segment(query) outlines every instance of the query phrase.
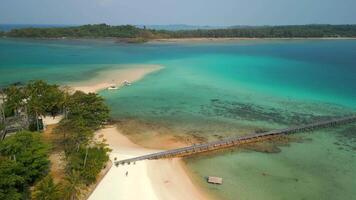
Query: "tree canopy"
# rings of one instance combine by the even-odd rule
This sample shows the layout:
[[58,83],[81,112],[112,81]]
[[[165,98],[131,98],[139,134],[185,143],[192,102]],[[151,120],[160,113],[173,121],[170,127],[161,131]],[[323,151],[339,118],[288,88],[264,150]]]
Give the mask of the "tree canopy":
[[90,128],[94,130],[99,129],[103,122],[109,120],[109,108],[106,106],[103,98],[94,93],[87,94],[80,91],[76,91],[71,97],[68,104],[68,119],[69,119],[78,123],[83,123],[82,126]]
[[48,156],[49,150],[49,146],[44,142],[39,134],[26,131],[24,131],[8,137],[0,143],[0,155],[6,157],[10,158],[16,162],[22,169],[20,174],[24,179],[27,183],[32,183],[45,174],[46,174],[49,168],[49,161]]
[[40,181],[36,184],[34,190],[32,194],[32,199],[35,200],[62,200],[62,189],[60,184],[55,184],[53,180],[52,176],[48,175],[45,177]]
[[69,160],[70,161],[68,166],[67,166],[69,171],[77,171],[83,182],[88,185],[96,181],[96,177],[104,167],[109,159],[106,155],[108,151],[108,148],[99,145],[99,146],[88,147],[88,149],[84,148],[80,148],[80,150],[70,155]]
[[277,26],[239,26],[222,29],[210,29],[184,30],[172,31],[144,29],[129,25],[119,26],[112,26],[105,24],[96,24],[92,25],[88,25],[67,27],[49,28],[35,28],[15,29],[3,34],[9,37],[42,38],[60,38],[64,37],[77,38],[129,38],[128,42],[143,42],[150,39],[165,38],[185,38],[210,37],[217,38],[232,37],[255,38],[288,38],[295,37],[299,38],[314,37],[356,37],[356,25],[299,25]]
[[48,158],[48,154],[49,146],[43,141],[38,133],[33,133],[24,131],[26,132],[20,132],[14,135],[7,137],[4,141],[0,142],[0,199],[22,199],[28,191],[27,187],[47,174],[50,162]]
[[17,200],[21,198],[21,188],[25,181],[24,178],[20,176],[22,170],[21,169],[18,163],[15,161],[2,156],[0,156],[0,199],[13,200]]
[[12,113],[17,114],[17,110],[22,106],[24,105],[24,104],[23,100],[25,99],[25,95],[23,89],[23,88],[13,85],[12,85],[7,88],[5,88],[4,92],[6,96],[6,100],[5,102],[6,108],[8,108]]
[[26,85],[25,92],[25,96],[28,102],[28,104],[29,112],[41,114],[39,115],[45,115],[48,113],[52,113],[50,114],[54,115],[58,114],[62,106],[64,96],[63,91],[60,90],[58,85],[52,85],[47,83],[47,82],[40,80],[36,81],[31,81]]
[[54,116],[60,113],[63,109],[65,96],[65,92],[60,89],[58,85],[53,85],[41,80],[37,80],[35,81],[31,81],[25,85],[12,85],[4,89],[4,92],[6,96],[5,101],[5,115],[9,116],[13,114],[17,115],[20,109],[26,114],[29,120],[27,124],[35,126],[33,129],[40,132],[40,125],[39,118],[46,115],[50,115]]
[[[56,128],[56,133],[63,134],[63,139],[60,143],[64,144],[61,150],[65,152],[66,166],[66,177],[59,185],[54,183],[52,177],[48,175],[50,162],[49,157],[50,146],[42,140],[42,135],[38,132],[30,132],[31,128],[27,131],[21,131],[0,141],[0,199],[11,199],[9,200],[26,199],[29,197],[29,186],[35,185],[32,195],[32,198],[36,200],[78,199],[83,190],[83,186],[93,184],[96,180],[97,176],[106,164],[109,159],[107,153],[109,150],[104,143],[94,141],[94,132],[101,127],[109,118],[109,110],[103,98],[96,94],[92,93],[87,94],[79,91],[71,93],[63,89],[56,85],[50,84],[44,81],[39,80],[37,81],[31,81],[24,85],[13,85],[5,89],[5,107],[15,115],[19,112],[21,116],[25,113],[29,119],[35,119],[37,126],[37,130],[39,130],[39,125],[38,118],[50,114],[54,115],[59,114],[64,114],[64,118],[60,122]],[[2,128],[7,127],[6,120],[4,124],[0,124]],[[61,193],[64,189],[65,193]]]

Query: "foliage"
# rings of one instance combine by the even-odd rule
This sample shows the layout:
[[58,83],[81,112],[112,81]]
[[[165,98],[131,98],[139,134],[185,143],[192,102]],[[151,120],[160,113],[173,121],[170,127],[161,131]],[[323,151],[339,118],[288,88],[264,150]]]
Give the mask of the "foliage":
[[107,154],[108,150],[104,144],[93,144],[92,140],[94,135],[94,131],[100,128],[104,122],[108,121],[109,115],[109,109],[105,104],[104,99],[93,93],[86,94],[78,91],[71,95],[65,95],[65,106],[66,116],[59,124],[55,131],[58,133],[63,134],[63,143],[67,161],[67,166],[66,166],[68,175],[65,186],[69,196],[64,197],[68,199],[76,199],[82,191],[83,184],[88,185],[96,181],[96,177],[104,167],[109,158]]
[[27,84],[25,90],[25,95],[27,102],[28,113],[36,120],[37,130],[38,131],[40,130],[38,118],[40,116],[44,116],[49,113],[54,116],[58,113],[61,107],[60,103],[62,103],[61,98],[62,100],[63,96],[62,92],[57,85],[51,85],[41,80],[36,81],[32,81]]
[[67,118],[62,120],[56,130],[57,133],[63,134],[63,142],[65,149],[66,153],[69,154],[75,151],[78,151],[81,145],[86,145],[92,138],[96,129],[100,128],[103,123],[108,120],[109,116],[109,109],[105,104],[104,99],[93,93],[86,94],[82,92],[76,91],[73,95],[69,96],[66,106],[67,114]]
[[105,166],[109,158],[107,154],[108,150],[109,149],[104,146],[93,146],[95,147],[82,148],[77,152],[74,153],[69,156],[69,165],[67,166],[69,171],[70,171],[74,170],[79,172],[81,179],[84,183],[88,185],[96,181],[96,177]]
[[128,25],[122,26],[111,26],[104,24],[98,24],[96,25],[87,25],[75,27],[50,28],[35,28],[17,29],[10,31],[7,35],[11,37],[30,37],[41,38],[45,37],[46,38],[51,37],[49,38],[72,37],[107,37],[130,38],[139,36],[142,30],[133,26]]
[[64,199],[69,200],[74,200],[79,199],[79,198],[82,193],[84,188],[82,183],[81,180],[80,173],[77,171],[71,171],[67,177],[65,179],[64,189],[65,193],[64,195]]
[[94,134],[93,130],[86,126],[83,119],[79,119],[75,120],[63,119],[60,123],[56,130],[58,133],[62,133],[63,135],[63,139],[64,149],[67,154],[70,154],[71,152],[78,151],[81,144],[87,144]]
[[1,132],[1,131],[5,129],[5,124],[4,124],[0,122],[0,134]]
[[4,90],[4,91],[6,95],[5,108],[5,112],[7,108],[9,110],[16,114],[18,109],[24,104],[23,100],[25,99],[25,96],[23,88],[13,85]]
[[146,39],[163,38],[180,38],[203,37],[213,37],[217,38],[224,37],[235,37],[258,38],[284,38],[299,37],[303,38],[308,37],[356,37],[356,25],[301,25],[279,26],[255,26],[233,27],[224,29],[190,30],[171,31],[142,29],[131,25],[119,26],[112,26],[104,24],[96,24],[94,25],[89,25],[68,27],[52,28],[35,28],[15,29],[6,33],[6,36],[13,37],[47,38],[60,38],[64,37],[79,38],[129,38],[139,38],[136,40],[129,40],[127,41],[140,42],[148,41]]
[[5,101],[5,116],[11,116],[13,112],[15,115],[21,107],[25,111],[29,118],[34,122],[36,127],[35,129],[39,132],[40,128],[39,117],[47,115],[49,113],[53,116],[57,115],[62,109],[64,104],[64,92],[60,90],[59,86],[55,85],[52,85],[40,80],[36,81],[31,81],[24,86],[13,85],[5,89],[6,100]]
[[18,164],[20,169],[21,169],[20,174],[23,179],[28,183],[33,183],[39,178],[46,174],[49,168],[48,152],[49,148],[47,144],[42,141],[41,137],[38,133],[24,132],[20,132],[16,134],[8,137],[0,143],[0,155],[8,157],[14,160]]
[[21,198],[21,193],[22,185],[24,184],[24,180],[19,174],[21,173],[20,164],[16,162],[5,157],[0,156],[0,199],[13,200],[17,200]]
[[9,117],[14,116],[15,112],[13,111],[15,111],[14,107],[8,106],[8,105],[5,101],[4,105],[4,109],[5,117]]
[[47,115],[45,114],[50,113],[54,116],[58,113],[61,107],[63,96],[64,96],[62,91],[60,90],[58,85],[51,85],[41,80],[36,80],[38,81],[31,81],[26,85],[26,89],[25,91],[28,102],[29,112],[37,112],[42,115]]
[[[48,176],[37,183],[33,195],[33,199],[77,199],[83,189],[83,184],[90,184],[95,182],[97,175],[105,165],[109,158],[107,154],[108,150],[104,144],[93,144],[94,131],[100,128],[109,118],[109,110],[105,103],[103,98],[93,93],[86,94],[78,91],[72,94],[68,91],[62,90],[56,85],[52,85],[40,80],[38,81],[31,81],[25,85],[20,86],[14,85],[4,89],[6,97],[4,108],[16,114],[19,110],[25,111],[29,119],[36,119],[37,131],[39,128],[39,117],[46,115],[50,112],[53,116],[63,111],[65,116],[56,129],[56,131],[63,134],[64,149],[66,154],[68,174],[64,186],[69,194],[67,197],[59,195],[59,186],[53,183],[52,177]],[[48,174],[49,166],[48,152],[49,146],[43,142],[39,133],[25,132],[19,132],[14,135],[7,137],[4,141],[0,143],[0,157],[9,161],[8,171],[1,171],[0,174],[6,182],[0,182],[5,187],[0,189],[0,195],[4,196],[10,194],[15,199],[24,198],[28,192],[28,187],[32,185],[41,178]],[[5,177],[7,172],[14,175],[14,177]],[[5,166],[2,161],[1,166]],[[19,181],[15,178],[20,177]]]
[[71,97],[69,101],[68,108],[69,112],[68,113],[68,119],[75,121],[80,121],[80,123],[83,123],[83,126],[88,127],[94,130],[99,129],[103,122],[109,120],[109,109],[106,105],[103,98],[94,93],[86,94],[77,90]]
[[53,180],[52,176],[48,175],[45,177],[35,185],[35,187],[32,193],[32,199],[35,200],[60,200],[62,199],[61,186],[60,184],[55,184]]
[[226,29],[200,30],[187,30],[181,31],[169,32],[170,37],[176,38],[199,37],[204,37],[221,38],[228,37],[251,38],[292,38],[325,37],[356,37],[356,25],[295,25],[291,26],[260,26],[253,27],[248,26],[246,27],[233,27]]

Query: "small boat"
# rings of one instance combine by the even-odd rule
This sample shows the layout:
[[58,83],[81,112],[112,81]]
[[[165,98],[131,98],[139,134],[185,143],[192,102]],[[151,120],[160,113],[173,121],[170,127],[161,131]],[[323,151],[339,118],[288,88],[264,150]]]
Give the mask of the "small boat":
[[110,86],[106,89],[111,90],[117,90],[119,88],[117,86],[113,85],[111,86]]
[[121,83],[125,86],[130,86],[131,84],[132,83],[126,80],[125,80]]
[[213,184],[217,184],[221,185],[223,182],[223,178],[219,177],[209,176],[207,180],[207,182]]

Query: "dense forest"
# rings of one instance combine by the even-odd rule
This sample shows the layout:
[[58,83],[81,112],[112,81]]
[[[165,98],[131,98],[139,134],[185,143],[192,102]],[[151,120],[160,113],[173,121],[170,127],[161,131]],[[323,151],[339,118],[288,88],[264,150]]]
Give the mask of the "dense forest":
[[35,28],[15,29],[10,31],[3,34],[3,36],[10,37],[33,38],[116,38],[127,39],[123,41],[134,42],[143,42],[148,39],[159,38],[165,38],[169,36],[163,33],[152,30],[141,29],[134,26],[129,25],[119,26],[112,26],[104,24],[98,24],[96,25],[86,25],[74,27],[43,28]]
[[231,28],[225,29],[203,30],[197,30],[181,31],[169,32],[170,37],[176,38],[195,37],[207,37],[218,38],[231,37],[254,38],[292,38],[325,37],[356,37],[356,25],[297,25],[293,26],[265,26],[249,27]]
[[222,29],[215,29],[185,30],[175,31],[155,30],[135,27],[130,25],[118,26],[112,26],[105,24],[98,24],[94,25],[87,25],[71,27],[45,28],[33,28],[15,29],[5,33],[0,33],[0,35],[8,37],[41,38],[110,38],[127,39],[128,42],[143,42],[151,39],[174,38],[222,38],[231,37],[254,38],[305,38],[309,37],[313,38],[320,37],[356,37],[356,25],[301,25],[279,26],[257,26],[233,27]]
[[[86,195],[86,190],[91,184],[95,183],[98,175],[106,166],[109,159],[108,154],[109,149],[105,143],[94,138],[94,132],[102,127],[109,117],[109,110],[101,97],[93,93],[88,94],[78,91],[72,91],[67,88],[49,84],[40,80],[30,82],[25,85],[12,85],[0,91],[0,96],[6,101],[0,102],[0,144],[0,199],[13,200],[25,200],[29,199],[38,200],[48,199],[53,200],[76,200]],[[55,116],[62,115],[62,120],[44,132],[41,120],[44,116]],[[23,126],[16,132],[7,133],[8,128],[21,121],[25,121],[27,125]],[[63,163],[64,167],[58,167],[58,162]]]

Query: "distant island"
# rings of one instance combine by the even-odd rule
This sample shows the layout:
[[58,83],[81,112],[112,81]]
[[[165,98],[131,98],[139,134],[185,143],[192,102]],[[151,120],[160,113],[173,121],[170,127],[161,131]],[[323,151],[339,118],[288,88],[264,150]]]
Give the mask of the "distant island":
[[217,29],[176,30],[175,31],[165,30],[148,29],[144,26],[141,28],[136,26],[128,25],[113,26],[105,24],[93,24],[95,25],[90,25],[63,27],[29,28],[16,29],[6,32],[0,32],[0,36],[4,37],[25,38],[115,38],[120,41],[138,43],[145,42],[154,39],[169,39],[192,38],[352,38],[356,37],[356,25],[297,25],[275,26],[240,26]]

